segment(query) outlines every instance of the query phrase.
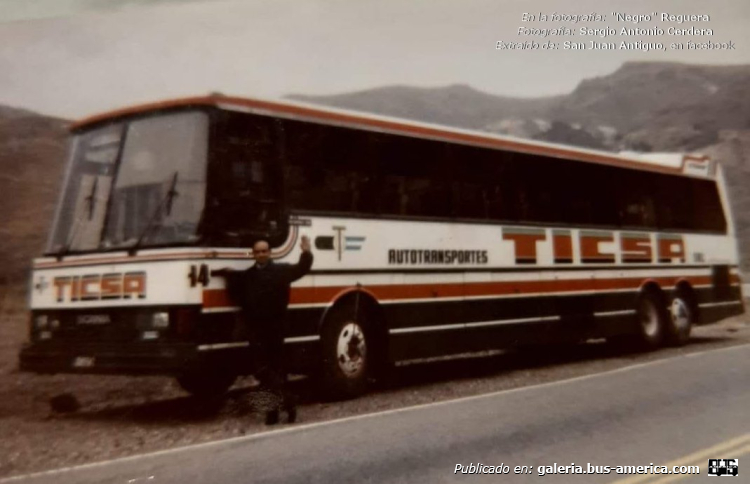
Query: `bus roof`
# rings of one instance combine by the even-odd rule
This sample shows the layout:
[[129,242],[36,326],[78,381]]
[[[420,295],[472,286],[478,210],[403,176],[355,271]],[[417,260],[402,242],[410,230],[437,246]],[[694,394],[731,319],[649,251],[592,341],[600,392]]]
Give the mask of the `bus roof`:
[[207,107],[261,114],[285,118],[417,137],[545,156],[657,172],[711,178],[715,175],[715,165],[708,156],[677,153],[647,153],[627,152],[613,153],[539,141],[528,140],[489,133],[366,113],[308,104],[294,101],[275,101],[227,96],[220,94],[211,94],[206,96],[180,98],[139,105],[107,112],[82,119],[71,126],[71,131],[77,131],[98,124],[122,118],[141,115],[154,111],[164,111],[192,107]]

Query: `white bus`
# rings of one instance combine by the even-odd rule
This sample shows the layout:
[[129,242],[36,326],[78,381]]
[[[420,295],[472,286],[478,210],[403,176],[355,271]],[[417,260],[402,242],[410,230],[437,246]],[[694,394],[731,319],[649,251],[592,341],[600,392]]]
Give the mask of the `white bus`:
[[135,107],[86,119],[73,126],[72,153],[45,255],[35,260],[30,291],[30,341],[20,352],[20,367],[27,371],[173,375],[193,394],[225,392],[237,375],[252,372],[235,307],[228,296],[224,278],[211,273],[222,267],[242,270],[254,263],[247,249],[260,237],[269,239],[275,260],[296,263],[301,234],[312,239],[316,259],[311,273],[293,285],[285,342],[285,357],[293,371],[320,374],[326,390],[340,396],[358,395],[378,370],[396,361],[539,343],[574,342],[598,337],[630,341],[645,348],[687,342],[692,325],[709,323],[743,311],[735,236],[719,164],[700,156],[642,159],[294,103],[271,102],[212,95]]

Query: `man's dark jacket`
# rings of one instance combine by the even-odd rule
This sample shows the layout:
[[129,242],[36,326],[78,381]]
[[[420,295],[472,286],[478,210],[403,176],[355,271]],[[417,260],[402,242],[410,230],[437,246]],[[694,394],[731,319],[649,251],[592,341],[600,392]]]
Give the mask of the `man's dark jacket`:
[[266,337],[283,334],[283,326],[290,295],[290,284],[304,276],[309,272],[313,262],[313,256],[311,252],[302,252],[298,264],[275,263],[271,259],[261,268],[257,263],[245,271],[230,273],[228,279],[228,286],[230,298],[241,307],[245,318],[252,327],[253,332],[260,332],[259,337]]

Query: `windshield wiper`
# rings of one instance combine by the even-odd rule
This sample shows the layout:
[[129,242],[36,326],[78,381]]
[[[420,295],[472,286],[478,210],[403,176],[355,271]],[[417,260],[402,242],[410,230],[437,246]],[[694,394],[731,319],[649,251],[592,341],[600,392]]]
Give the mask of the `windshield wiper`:
[[174,199],[174,198],[180,194],[175,190],[179,173],[175,171],[172,177],[169,189],[161,200],[151,216],[146,226],[139,236],[136,242],[128,251],[129,255],[134,255],[140,247],[144,239],[155,226],[155,223],[163,208],[166,208],[166,214],[170,216]]
[[[77,214],[78,215],[75,220],[74,225],[67,242],[63,246],[56,254],[58,261],[68,253],[78,233],[78,229],[84,224],[81,215]],[[88,221],[92,221],[95,209],[98,180],[98,176],[94,178],[90,194],[84,199],[87,204]]]
[[94,181],[91,192],[87,198],[85,199],[88,204],[88,219],[90,222],[93,218],[96,202],[96,196],[98,181],[99,177],[97,176]]

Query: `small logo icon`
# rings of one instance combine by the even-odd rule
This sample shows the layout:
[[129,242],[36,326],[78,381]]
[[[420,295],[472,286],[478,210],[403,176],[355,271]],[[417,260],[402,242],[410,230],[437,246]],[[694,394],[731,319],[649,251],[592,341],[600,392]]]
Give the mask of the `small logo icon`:
[[345,236],[345,251],[353,251],[360,250],[365,240],[365,236]]
[[738,476],[738,459],[708,459],[708,476],[731,476],[735,477]]
[[43,293],[50,284],[45,280],[44,276],[42,276],[37,280],[39,281],[35,284],[35,288],[40,294]]
[[333,226],[332,228],[336,234],[335,236],[317,236],[314,241],[316,248],[320,250],[336,250],[339,262],[342,258],[342,253],[345,251],[357,251],[361,250],[366,238],[365,236],[345,236],[341,233],[346,230],[346,226]]

